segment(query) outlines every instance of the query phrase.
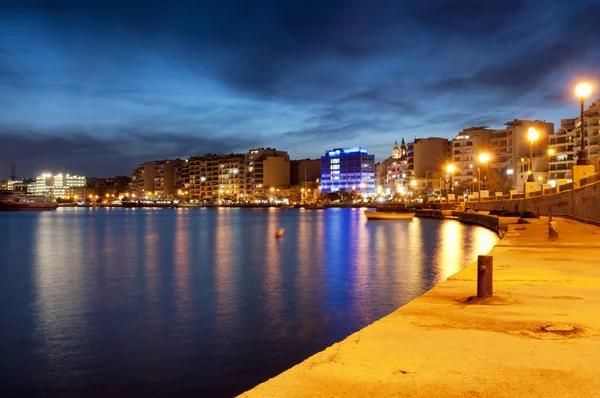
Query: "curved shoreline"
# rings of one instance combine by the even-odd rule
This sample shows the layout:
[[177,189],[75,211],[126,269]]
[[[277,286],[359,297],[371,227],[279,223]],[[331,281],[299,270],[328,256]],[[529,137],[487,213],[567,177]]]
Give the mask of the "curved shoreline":
[[[513,225],[507,225],[507,233],[488,254],[495,256],[495,296],[482,300],[469,300],[476,292],[476,265],[472,264],[395,311],[271,379],[242,394],[243,397],[418,396],[527,396],[542,394],[549,396],[590,396],[600,392],[600,384],[594,364],[600,353],[600,320],[593,316],[600,303],[600,267],[592,267],[600,242],[594,235],[600,235],[600,228],[561,219],[561,240],[554,242],[547,241],[547,226],[543,220],[518,229]],[[573,329],[562,334],[547,333],[543,326],[566,323]],[[574,258],[573,247],[588,257]],[[483,226],[493,229],[492,224]]]

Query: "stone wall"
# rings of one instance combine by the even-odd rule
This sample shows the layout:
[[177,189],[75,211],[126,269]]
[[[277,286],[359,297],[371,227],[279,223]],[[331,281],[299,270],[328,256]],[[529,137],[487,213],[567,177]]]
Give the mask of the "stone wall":
[[525,199],[490,201],[468,203],[467,207],[483,210],[499,210],[504,209],[510,211],[514,211],[517,207],[520,212],[530,211],[544,215],[548,215],[551,208],[552,215],[562,214],[566,214],[592,221],[600,222],[600,182],[597,182],[575,190],[570,190],[555,194]]

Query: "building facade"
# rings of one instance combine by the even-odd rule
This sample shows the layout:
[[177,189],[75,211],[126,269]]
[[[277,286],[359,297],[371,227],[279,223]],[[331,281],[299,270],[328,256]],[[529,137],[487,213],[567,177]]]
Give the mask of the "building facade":
[[375,178],[375,166],[374,155],[370,155],[365,148],[357,147],[352,148],[339,148],[327,151],[321,159],[321,192],[326,193],[333,193],[343,189],[349,192],[357,192],[365,196],[376,194]]
[[86,177],[61,173],[53,176],[52,174],[46,173],[37,177],[34,183],[28,185],[27,190],[28,193],[36,196],[45,196],[57,198],[64,198],[68,196],[67,191],[71,188],[85,188],[87,184],[86,181]]
[[175,198],[179,196],[178,191],[185,188],[188,183],[186,179],[189,174],[189,169],[188,160],[176,159],[169,159],[167,160],[153,161],[145,162],[132,171],[130,186],[132,193],[138,196],[151,196],[161,198]]
[[[561,120],[561,126],[552,134],[548,138],[549,162],[549,180],[553,185],[562,180],[572,180],[572,175],[571,170],[577,159],[577,155],[581,148],[581,122],[580,117]],[[584,111],[584,127],[586,148],[590,161],[596,168],[597,173],[600,169],[599,165],[600,153],[600,98],[591,104],[589,108]]]
[[453,180],[459,184],[470,184],[477,175],[478,162],[477,157],[482,153],[490,153],[490,142],[491,136],[494,131],[489,129],[488,126],[475,126],[462,130],[452,141],[452,153],[451,158],[456,170],[453,176]]
[[[449,139],[435,137],[429,138],[419,138],[415,140],[412,146],[412,151],[408,149],[408,154],[412,155],[413,165],[412,169],[414,178],[419,179],[426,178],[433,173],[440,173],[444,165],[448,162],[451,145]],[[409,167],[411,162],[409,161]]]
[[[528,163],[523,160],[530,158],[530,149],[531,145],[528,136],[529,129],[533,127],[539,134],[539,139],[534,142],[533,149],[533,158],[546,155],[548,147],[548,137],[554,133],[554,124],[548,122],[537,120],[516,120],[505,123],[505,128],[493,131],[490,139],[491,157],[489,168],[489,172],[495,172],[500,178],[504,178],[510,182],[511,189],[516,189],[522,192],[526,178],[519,172],[523,166],[528,173]],[[536,164],[533,165],[533,172],[542,174],[547,172],[547,167],[541,162],[536,169]],[[541,171],[540,168],[546,168]]]
[[[239,154],[206,154],[206,155],[191,157],[188,163],[187,191],[191,200],[195,201],[216,202],[223,201],[233,201],[237,202],[245,200],[245,178],[244,174],[245,164],[245,155]],[[186,178],[184,176],[183,180],[185,185]]]
[[257,148],[249,151],[245,156],[245,163],[244,167],[246,187],[245,196],[249,200],[266,200],[272,188],[276,189],[290,186],[290,159],[287,151],[279,151],[274,148]]
[[12,179],[5,182],[6,184],[6,188],[1,188],[4,189],[18,191],[26,192],[27,190],[28,185],[26,182],[19,180],[12,180]]
[[218,177],[219,189],[217,197],[219,201],[230,201],[239,202],[244,200],[246,194],[245,189],[245,175],[244,171],[245,163],[245,156],[240,154],[236,156],[235,154],[222,156],[219,160],[218,171]]
[[376,165],[376,191],[378,195],[389,195],[405,193],[412,177],[412,173],[408,168],[408,149],[403,138],[400,147],[396,140],[392,150],[392,156],[388,158],[381,163]]
[[292,160],[290,163],[290,185],[293,186],[299,185],[303,183],[315,182],[320,178],[321,164],[321,159],[304,159],[302,160]]

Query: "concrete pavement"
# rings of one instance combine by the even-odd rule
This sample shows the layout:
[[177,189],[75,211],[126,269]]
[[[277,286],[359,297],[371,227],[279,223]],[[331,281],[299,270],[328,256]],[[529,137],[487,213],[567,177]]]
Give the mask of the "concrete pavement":
[[494,297],[482,300],[470,299],[476,292],[476,264],[471,265],[407,305],[268,381],[241,395],[245,397],[466,397],[600,397],[600,228],[564,219],[555,219],[559,224],[560,239],[551,243],[547,238],[547,223],[510,225],[506,235],[489,254],[494,255]]

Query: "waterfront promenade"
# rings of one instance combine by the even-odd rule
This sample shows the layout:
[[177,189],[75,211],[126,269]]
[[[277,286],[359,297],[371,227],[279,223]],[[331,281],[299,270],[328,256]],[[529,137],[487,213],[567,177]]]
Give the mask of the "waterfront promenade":
[[542,218],[531,224],[510,225],[505,236],[490,253],[494,258],[494,297],[481,301],[468,299],[476,294],[476,264],[471,265],[410,303],[272,379],[243,394],[242,397],[432,397],[436,396],[497,397],[583,397],[600,396],[600,379],[597,365],[600,355],[600,228],[565,219],[555,218],[559,225],[560,239],[551,243],[548,239],[547,219]]

